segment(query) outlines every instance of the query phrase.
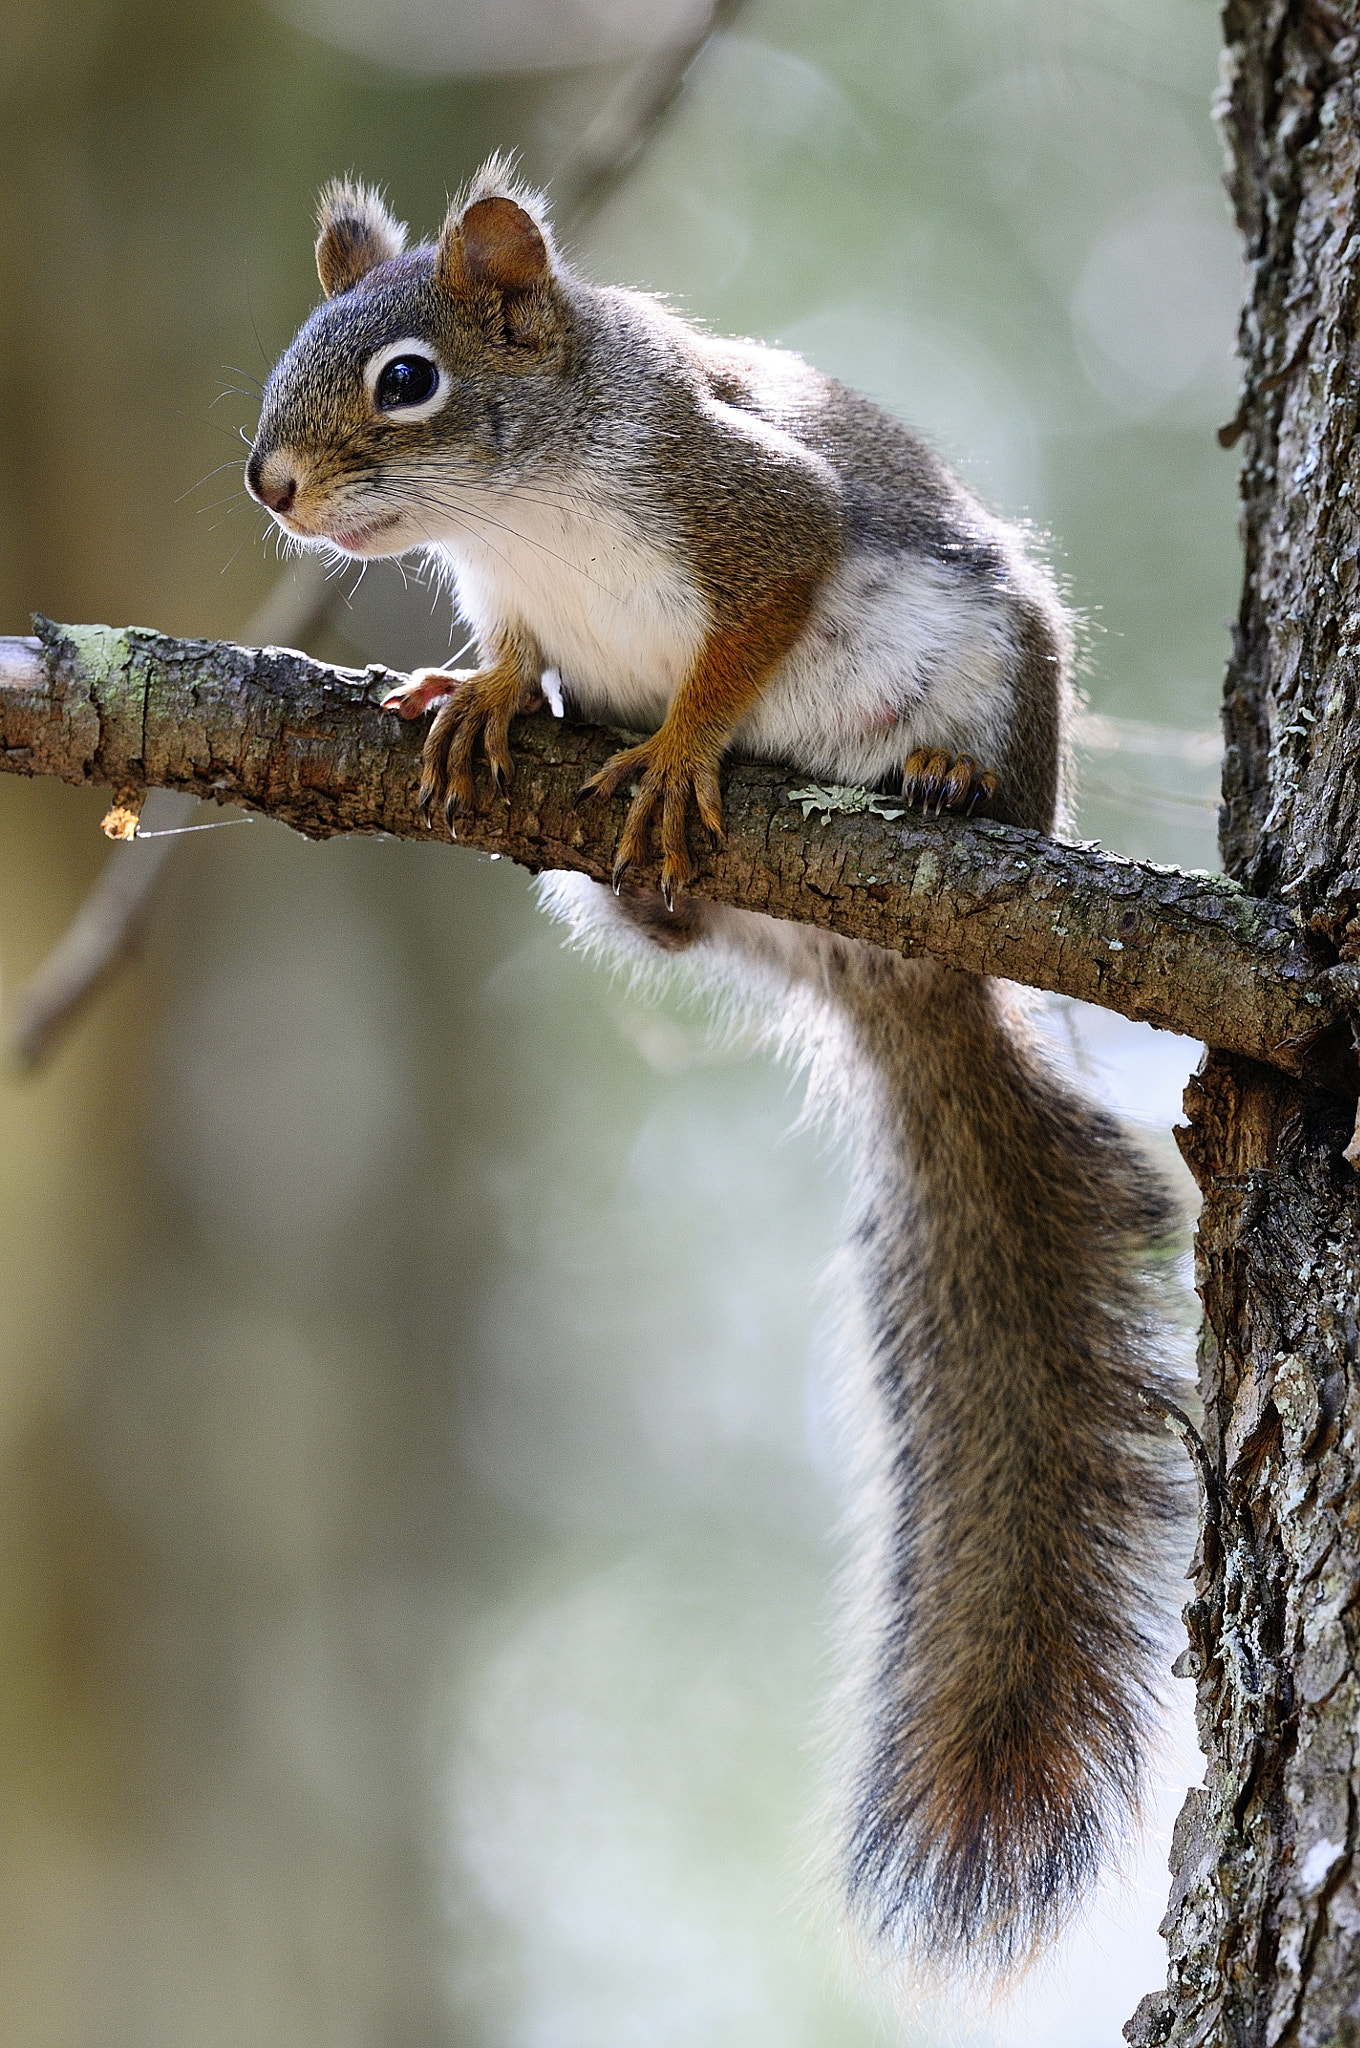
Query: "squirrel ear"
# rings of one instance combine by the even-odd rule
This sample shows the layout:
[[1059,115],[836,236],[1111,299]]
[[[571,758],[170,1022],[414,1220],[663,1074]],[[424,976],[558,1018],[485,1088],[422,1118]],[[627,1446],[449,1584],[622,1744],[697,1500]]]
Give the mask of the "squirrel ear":
[[320,230],[316,246],[317,267],[323,289],[328,299],[353,287],[371,268],[403,252],[406,239],[406,226],[396,221],[376,189],[344,179],[330,182],[320,196],[317,215]]
[[470,284],[494,288],[509,296],[525,293],[548,282],[551,267],[548,247],[544,235],[530,214],[512,198],[497,195],[476,199],[462,210],[451,208],[438,244],[435,276],[446,289],[456,291]]

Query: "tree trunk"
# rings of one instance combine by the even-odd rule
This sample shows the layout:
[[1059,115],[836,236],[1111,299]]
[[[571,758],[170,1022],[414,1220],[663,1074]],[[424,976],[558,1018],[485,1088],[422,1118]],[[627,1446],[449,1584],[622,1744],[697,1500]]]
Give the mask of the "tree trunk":
[[[1360,2042],[1360,1895],[1356,1867],[1360,1678],[1356,1599],[1360,1586],[1360,1390],[1356,1362],[1360,1183],[1341,1157],[1349,1122],[1336,1106],[1274,1070],[1216,1053],[1188,1089],[1182,1147],[1203,1192],[1196,1275],[1207,1318],[1200,1355],[1207,1456],[1205,1513],[1181,1672],[1195,1679],[1206,1785],[1190,1793],[1173,1837],[1168,1989],[1145,1999],[1125,2032],[1132,2043],[1330,2044]],[[1360,960],[1360,739],[1355,726],[1359,632],[1356,300],[1360,276],[1360,9],[1354,0],[1226,0],[1223,120],[1231,191],[1250,269],[1241,333],[1245,399],[1224,443],[1244,434],[1245,585],[1226,686],[1223,854],[1228,871],[1256,893],[1281,893],[1340,961]]]

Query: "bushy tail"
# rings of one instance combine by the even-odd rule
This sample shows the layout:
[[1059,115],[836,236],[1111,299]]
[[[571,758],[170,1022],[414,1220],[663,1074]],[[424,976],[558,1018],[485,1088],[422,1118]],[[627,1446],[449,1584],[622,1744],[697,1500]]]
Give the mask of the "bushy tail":
[[1177,1221],[1167,1192],[1113,1119],[1070,1089],[1033,1044],[1001,984],[861,950],[838,979],[850,1057],[845,1061],[862,1204],[854,1235],[872,1377],[883,1421],[879,1476],[876,1640],[848,1836],[850,1895],[867,1921],[921,1951],[962,1953],[984,1969],[1006,1969],[1051,1935],[1137,1803],[1141,1749],[1159,1655],[1158,1591],[1178,1514],[1179,1476],[1165,1430],[1138,1400],[1144,1386],[1168,1393],[1151,1266]]
[[[769,994],[772,1033],[809,1065],[811,1092],[845,1127],[856,1169],[857,1211],[852,1241],[877,1421],[869,1511],[873,1599],[845,1845],[850,1901],[873,1930],[920,1959],[951,1957],[992,1973],[1014,1966],[1054,1932],[1137,1802],[1140,1751],[1159,1660],[1159,1596],[1170,1535],[1180,1519],[1178,1480],[1165,1430],[1138,1400],[1144,1386],[1168,1392],[1154,1266],[1177,1221],[1169,1195],[1136,1146],[1048,1064],[1004,985],[757,916],[690,905],[685,929],[638,898],[630,907],[634,932],[692,946],[691,959],[717,983]],[[619,914],[570,883],[555,893],[579,929]]]

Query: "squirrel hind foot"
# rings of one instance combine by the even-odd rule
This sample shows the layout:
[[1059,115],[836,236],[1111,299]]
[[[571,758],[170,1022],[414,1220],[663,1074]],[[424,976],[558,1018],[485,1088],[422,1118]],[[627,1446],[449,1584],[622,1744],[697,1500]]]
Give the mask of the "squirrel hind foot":
[[980,806],[988,808],[1000,793],[1000,779],[993,770],[982,768],[971,755],[954,754],[942,749],[919,748],[908,757],[903,770],[903,796],[910,806],[938,815],[943,811],[970,815]]

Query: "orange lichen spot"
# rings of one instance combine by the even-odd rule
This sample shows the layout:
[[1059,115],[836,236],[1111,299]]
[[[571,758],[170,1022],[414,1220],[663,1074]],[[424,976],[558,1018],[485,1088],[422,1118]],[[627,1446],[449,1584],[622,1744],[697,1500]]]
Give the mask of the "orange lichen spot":
[[136,838],[138,822],[145,795],[143,789],[125,788],[116,791],[112,804],[102,820],[101,828],[105,836],[114,841],[130,841]]

